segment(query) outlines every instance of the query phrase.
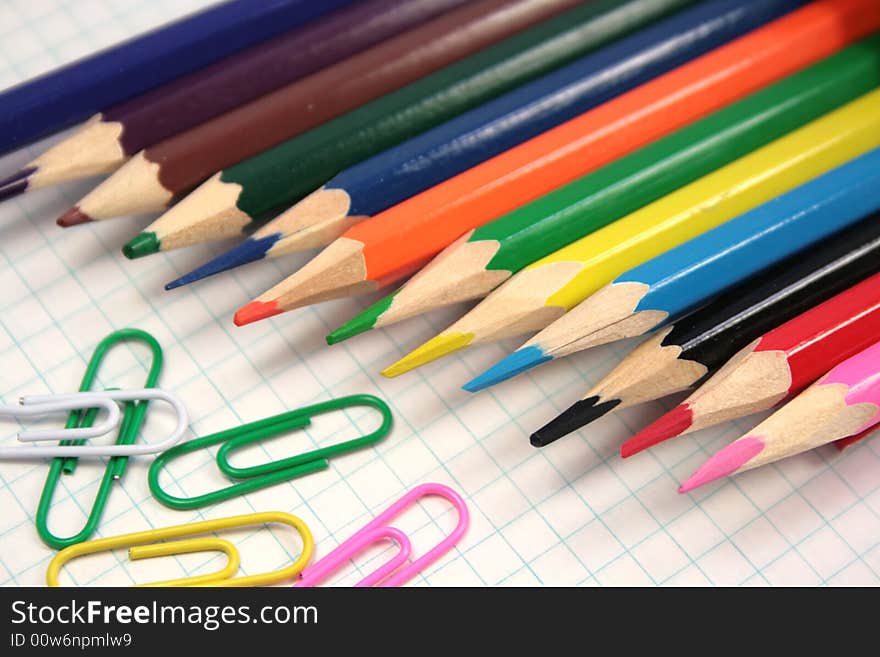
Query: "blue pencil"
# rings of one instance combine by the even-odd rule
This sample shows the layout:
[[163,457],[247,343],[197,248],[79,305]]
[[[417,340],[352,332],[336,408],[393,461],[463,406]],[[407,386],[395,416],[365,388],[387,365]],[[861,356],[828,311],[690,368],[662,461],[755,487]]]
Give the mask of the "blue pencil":
[[263,227],[238,246],[165,286],[168,290],[253,261],[328,244],[351,225],[375,215],[427,189],[651,79],[748,32],[800,6],[803,1],[779,0],[758,3],[747,0],[710,0],[676,14],[453,119],[341,172],[323,187]]
[[595,346],[639,335],[684,317],[735,285],[775,264],[827,238],[880,208],[880,149],[875,149],[692,240],[624,273],[542,331],[516,351],[465,385],[466,390],[474,392],[496,384],[543,363]]
[[250,0],[229,0],[82,59],[16,86],[0,94],[0,154],[21,147],[46,135],[73,125],[110,106],[196,70],[249,46],[268,39],[339,7],[349,4],[354,0],[276,0],[261,2]]

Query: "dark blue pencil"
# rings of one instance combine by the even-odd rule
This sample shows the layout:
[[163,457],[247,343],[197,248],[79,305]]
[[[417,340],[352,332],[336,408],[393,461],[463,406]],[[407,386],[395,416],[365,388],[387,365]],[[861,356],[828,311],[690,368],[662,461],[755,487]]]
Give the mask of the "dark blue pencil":
[[755,3],[748,0],[712,0],[680,12],[543,77],[343,171],[324,186],[260,230],[242,244],[165,287],[171,289],[256,260],[325,245],[355,223],[375,215],[628,90],[674,68],[804,4],[797,1]]
[[250,0],[230,0],[104,50],[16,86],[0,94],[0,155],[83,120],[105,108],[201,68],[237,51],[275,36],[337,8],[349,4],[354,0],[276,0],[257,2]]

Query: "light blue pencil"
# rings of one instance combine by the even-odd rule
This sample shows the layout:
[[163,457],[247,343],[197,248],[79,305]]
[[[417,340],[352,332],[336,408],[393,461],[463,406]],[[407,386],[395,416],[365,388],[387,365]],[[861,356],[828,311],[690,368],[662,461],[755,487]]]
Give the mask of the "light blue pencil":
[[474,392],[506,380],[538,365],[588,348],[639,335],[688,315],[718,295],[749,277],[853,224],[880,207],[880,149],[875,149],[692,240],[624,273],[539,333],[516,351],[465,385],[466,390]]

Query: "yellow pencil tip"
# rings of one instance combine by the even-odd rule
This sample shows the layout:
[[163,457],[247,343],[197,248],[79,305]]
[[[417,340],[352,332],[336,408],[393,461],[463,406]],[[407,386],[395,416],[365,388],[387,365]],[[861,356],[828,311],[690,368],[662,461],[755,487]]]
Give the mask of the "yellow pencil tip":
[[475,336],[471,333],[450,333],[436,336],[381,372],[384,377],[393,378],[428,363],[465,348],[470,345]]

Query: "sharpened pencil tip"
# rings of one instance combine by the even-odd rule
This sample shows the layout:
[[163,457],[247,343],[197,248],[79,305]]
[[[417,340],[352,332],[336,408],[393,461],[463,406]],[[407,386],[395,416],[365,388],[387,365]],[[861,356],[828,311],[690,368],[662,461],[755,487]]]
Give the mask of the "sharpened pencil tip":
[[684,403],[677,406],[659,418],[636,434],[621,446],[621,457],[627,458],[667,440],[676,437],[691,427],[693,420],[693,414],[689,405]]
[[240,244],[210,261],[166,285],[166,291],[195,282],[216,274],[253,262],[263,259],[274,244],[281,238],[281,234],[277,233],[261,238],[249,238]]
[[123,246],[122,250],[124,255],[130,259],[135,259],[160,252],[161,242],[154,232],[142,232]]
[[543,363],[552,360],[551,356],[546,355],[540,347],[533,345],[517,350],[499,362],[464,385],[463,389],[470,392],[476,392],[507,380]]
[[86,223],[92,222],[94,219],[82,211],[77,205],[68,210],[56,220],[57,225],[64,227],[69,227]]
[[687,480],[679,487],[678,493],[686,493],[712,482],[735,473],[764,449],[764,441],[754,436],[744,436],[715,453]]
[[374,328],[380,320],[381,317],[392,304],[396,293],[392,293],[369,307],[353,318],[326,336],[326,340],[329,345],[332,345]]
[[588,398],[578,401],[547,424],[533,433],[529,439],[533,447],[544,447],[592,422],[608,413],[622,402],[618,399],[601,402],[599,396],[593,396]]
[[249,303],[238,310],[234,316],[234,322],[236,326],[242,326],[280,314],[282,312],[276,300],[266,302],[260,301],[254,301]]
[[393,378],[423,365],[467,347],[473,339],[473,334],[467,333],[454,333],[452,334],[442,334],[438,335],[411,352],[406,356],[381,372],[384,377]]
[[0,202],[9,199],[24,193],[29,188],[29,177],[36,171],[36,167],[30,167],[20,170],[11,176],[0,181]]

